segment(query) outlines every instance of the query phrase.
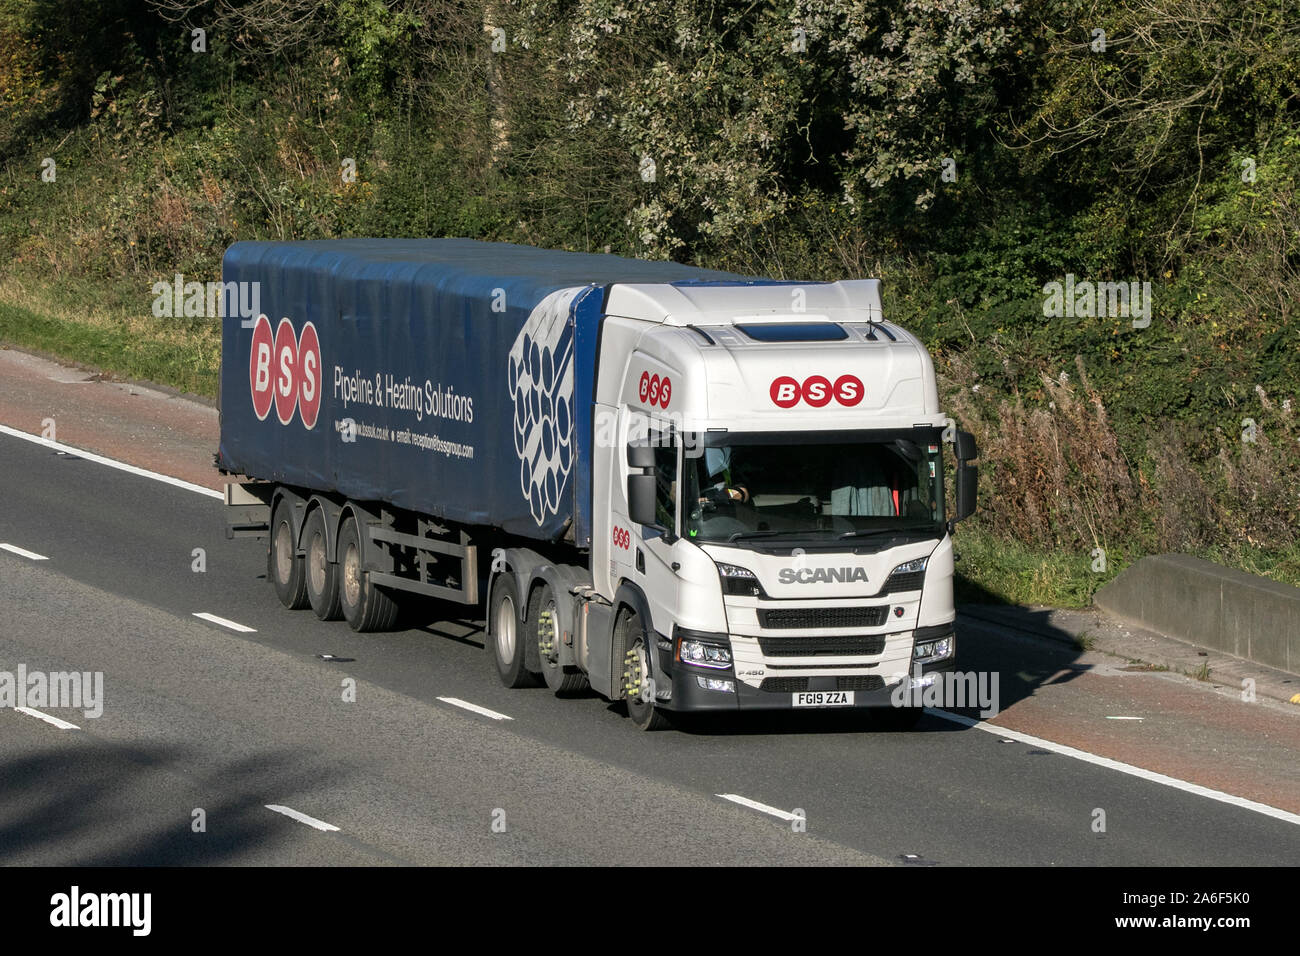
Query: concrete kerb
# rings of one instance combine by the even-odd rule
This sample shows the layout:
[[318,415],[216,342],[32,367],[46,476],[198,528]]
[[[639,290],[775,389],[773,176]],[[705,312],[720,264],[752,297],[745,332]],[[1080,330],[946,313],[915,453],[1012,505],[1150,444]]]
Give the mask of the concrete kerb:
[[1166,554],[1144,557],[1098,591],[1093,600],[1096,606],[1116,617],[1208,650],[1215,650],[1266,666],[1294,673],[1300,672],[1300,589],[1186,555]]

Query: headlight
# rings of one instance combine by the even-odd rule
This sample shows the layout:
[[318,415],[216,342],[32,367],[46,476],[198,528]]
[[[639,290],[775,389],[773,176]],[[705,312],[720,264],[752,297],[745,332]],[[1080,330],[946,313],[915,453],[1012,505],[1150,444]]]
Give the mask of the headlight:
[[675,658],[679,662],[696,666],[717,669],[729,669],[732,665],[732,656],[728,638],[725,634],[715,634],[691,631],[675,627],[674,634],[676,647]]
[[907,574],[919,572],[923,572],[926,568],[928,561],[928,556],[901,564],[894,568],[891,574]]
[[913,659],[915,663],[928,663],[945,660],[953,656],[955,652],[955,637],[951,635],[937,640],[915,642],[914,646]]
[[720,563],[717,565],[720,576],[724,594],[749,597],[761,597],[764,592],[755,574],[747,569],[730,564]]
[[891,571],[881,589],[880,594],[901,593],[921,590],[924,585],[925,572],[928,562],[928,556],[900,564]]

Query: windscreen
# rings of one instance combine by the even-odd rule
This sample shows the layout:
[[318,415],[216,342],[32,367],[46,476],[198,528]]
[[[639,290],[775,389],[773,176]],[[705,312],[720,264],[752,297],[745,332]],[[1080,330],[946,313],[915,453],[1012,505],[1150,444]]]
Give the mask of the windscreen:
[[894,531],[940,536],[945,521],[940,431],[915,429],[904,432],[857,432],[841,435],[709,433],[684,458],[683,533],[693,541],[726,543],[753,537],[832,539],[836,537],[864,537]]

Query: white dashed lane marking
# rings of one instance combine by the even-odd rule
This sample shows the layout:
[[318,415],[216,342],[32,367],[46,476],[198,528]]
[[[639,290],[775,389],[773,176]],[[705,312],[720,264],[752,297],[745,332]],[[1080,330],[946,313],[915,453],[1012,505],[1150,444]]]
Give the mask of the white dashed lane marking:
[[283,805],[264,805],[267,809],[283,815],[321,831],[330,832],[340,832],[338,827]]
[[513,720],[509,716],[456,698],[448,697],[438,697],[437,699],[443,702],[490,718],[496,720]]
[[771,815],[788,822],[800,819],[797,815],[735,794],[716,794],[721,798],[758,811]]
[[0,549],[17,555],[33,561],[43,561],[50,560],[46,556],[6,543],[0,543]]
[[61,719],[27,707],[14,707],[15,712],[34,717],[52,725],[61,730],[80,730],[78,726]]
[[219,625],[240,633],[256,633],[256,629],[243,625],[225,618],[220,617],[207,612],[193,612],[194,617]]

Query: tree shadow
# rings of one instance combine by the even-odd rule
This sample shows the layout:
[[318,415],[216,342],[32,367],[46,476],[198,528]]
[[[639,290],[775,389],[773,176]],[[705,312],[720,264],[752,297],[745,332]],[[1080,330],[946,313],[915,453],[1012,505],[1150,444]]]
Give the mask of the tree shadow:
[[[293,839],[291,828],[303,826],[266,809],[265,804],[294,804],[295,798],[338,782],[340,769],[312,766],[300,751],[276,750],[233,761],[192,776],[181,768],[196,763],[195,755],[182,748],[151,745],[109,745],[100,740],[48,747],[0,760],[4,797],[0,810],[0,862],[45,865],[106,866],[183,866],[240,864],[251,851],[263,851],[269,842]],[[173,809],[160,807],[156,777],[160,772],[176,782]],[[194,809],[203,810],[205,832],[193,832]],[[143,808],[139,798],[146,791],[151,798]]]

